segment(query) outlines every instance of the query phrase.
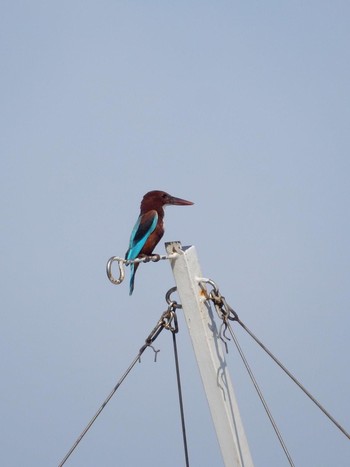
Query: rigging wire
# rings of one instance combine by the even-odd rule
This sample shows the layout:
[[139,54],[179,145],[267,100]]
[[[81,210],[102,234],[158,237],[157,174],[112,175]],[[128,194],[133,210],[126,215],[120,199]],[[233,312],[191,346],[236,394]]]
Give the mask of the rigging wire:
[[289,377],[293,381],[311,400],[333,423],[348,439],[350,439],[350,435],[340,424],[321,404],[297,379],[272,353],[247,327],[239,318],[237,321],[241,326],[253,339],[273,360]]
[[284,452],[291,467],[296,467],[284,441],[281,433],[274,419],[266,401],[245,355],[229,322],[230,315],[233,311],[226,302],[225,298],[221,295],[215,282],[209,279],[202,279],[202,282],[209,282],[213,287],[213,289],[209,295],[209,297],[214,304],[218,315],[222,322],[219,333],[219,336],[224,343],[227,351],[227,340],[231,340],[226,334],[226,330],[228,329],[235,345],[243,362],[251,380],[263,406],[277,437]]
[[186,431],[184,411],[181,382],[180,376],[180,372],[178,354],[176,338],[176,334],[178,331],[176,314],[174,314],[176,326],[176,330],[172,331],[174,356],[176,371],[177,381],[177,385],[179,402],[181,419],[181,423],[183,442],[185,459],[186,467],[189,467],[189,460],[187,440]]
[[237,313],[228,304],[225,299],[220,293],[218,287],[215,282],[210,279],[202,278],[200,282],[210,283],[214,289],[210,292],[209,297],[213,302],[216,308],[218,315],[223,321],[223,323],[226,327],[222,334],[225,338],[225,331],[229,326],[228,320],[237,322],[270,357],[287,375],[310,399],[328,418],[349,440],[350,438],[350,434],[345,429],[323,406],[299,381],[277,358],[240,319]]
[[[170,315],[168,318],[168,325],[165,327],[172,332],[173,342],[173,347],[175,363],[177,381],[177,385],[179,402],[181,421],[182,434],[186,467],[189,467],[189,460],[187,440],[186,431],[184,411],[182,392],[179,363],[178,352],[177,347],[176,336],[179,330],[177,317],[176,313],[176,309],[181,309],[182,305],[177,303],[175,300],[171,300],[171,294],[177,290],[177,287],[173,287],[167,291],[165,298],[168,304],[168,311]],[[170,326],[173,320],[173,326]]]
[[235,344],[237,349],[244,364],[253,384],[262,403],[268,417],[276,434],[284,452],[288,460],[291,467],[295,467],[295,465],[284,441],[280,431],[274,419],[265,399],[246,358],[236,336],[233,331],[232,327],[229,323],[225,323]]
[[119,380],[110,393],[104,401],[96,413],[91,419],[70,449],[57,467],[62,467],[66,462],[88,431],[101,413],[102,411],[133,368],[138,361],[140,361],[140,358],[144,351],[149,347],[151,347],[155,353],[155,360],[156,362],[157,353],[158,351],[151,345],[158,336],[163,329],[169,327],[168,316],[168,310],[163,313],[157,324],[149,335],[146,339],[144,345],[140,349],[137,355]]
[[146,347],[141,348],[138,354],[123,375],[110,393],[85,428],[81,433],[75,442],[66,455],[60,463],[58,467],[62,467],[76,448],[82,439],[91,427],[97,418],[110,400],[125,379],[130,372],[134,366],[139,360],[142,354]]

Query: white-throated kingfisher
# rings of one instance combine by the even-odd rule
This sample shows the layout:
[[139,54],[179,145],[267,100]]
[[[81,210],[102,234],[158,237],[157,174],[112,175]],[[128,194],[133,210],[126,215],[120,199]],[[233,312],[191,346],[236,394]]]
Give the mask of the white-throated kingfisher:
[[[154,190],[145,194],[141,202],[140,209],[140,214],[131,234],[129,246],[125,256],[125,260],[132,260],[145,255],[151,255],[154,249],[164,234],[164,207],[168,205],[179,205],[184,206],[193,204],[193,202],[174,197],[163,191]],[[130,263],[131,270],[129,295],[131,295],[134,289],[134,285],[135,273],[140,263]]]

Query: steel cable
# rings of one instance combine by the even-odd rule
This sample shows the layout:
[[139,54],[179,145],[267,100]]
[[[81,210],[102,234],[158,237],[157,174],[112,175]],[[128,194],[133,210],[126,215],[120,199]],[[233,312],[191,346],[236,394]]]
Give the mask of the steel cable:
[[183,439],[184,451],[186,467],[189,467],[189,459],[187,441],[185,421],[183,402],[180,375],[179,363],[177,347],[176,338],[176,332],[172,331],[173,339],[173,344],[175,363],[177,379],[177,385],[179,401],[181,420],[182,435]]
[[253,333],[238,317],[235,319],[240,325],[253,339],[273,360],[289,377],[293,381],[312,401],[334,424],[348,439],[350,439],[350,435],[339,423],[321,404],[297,379],[272,353]]
[[78,445],[82,439],[86,434],[102,411],[113,396],[122,383],[139,360],[144,351],[149,347],[153,349],[155,353],[155,360],[158,351],[155,350],[151,344],[158,336],[163,329],[168,326],[167,316],[168,314],[168,310],[163,313],[159,321],[145,341],[145,343],[140,349],[137,355],[119,380],[113,389],[104,401],[96,413],[91,419],[79,436],[73,445],[59,464],[58,467],[62,467],[66,462]]
[[262,403],[268,417],[271,423],[280,443],[285,454],[289,462],[290,466],[295,467],[293,461],[285,443],[283,439],[280,431],[276,423],[268,406],[260,388],[256,380],[248,362],[239,343],[237,338],[232,329],[231,325],[227,321],[226,323],[227,327],[234,342],[242,360],[245,366],[253,384]]

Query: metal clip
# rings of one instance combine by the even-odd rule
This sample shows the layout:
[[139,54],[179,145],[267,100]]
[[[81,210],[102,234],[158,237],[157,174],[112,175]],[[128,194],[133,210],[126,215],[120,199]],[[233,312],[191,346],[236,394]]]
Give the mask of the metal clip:
[[199,283],[207,283],[211,285],[212,289],[208,295],[208,297],[214,304],[219,317],[224,321],[228,319],[234,321],[239,321],[238,314],[227,304],[225,297],[221,295],[218,285],[211,279],[205,278],[198,278]]
[[176,286],[173,287],[167,291],[165,298],[166,298],[166,302],[168,303],[170,309],[170,307],[173,307],[175,309],[182,309],[182,305],[177,303],[175,300],[171,300],[171,294],[178,290]]
[[178,324],[176,312],[174,307],[171,303],[165,313],[164,311],[163,317],[162,326],[173,333],[177,333],[179,329],[178,328]]

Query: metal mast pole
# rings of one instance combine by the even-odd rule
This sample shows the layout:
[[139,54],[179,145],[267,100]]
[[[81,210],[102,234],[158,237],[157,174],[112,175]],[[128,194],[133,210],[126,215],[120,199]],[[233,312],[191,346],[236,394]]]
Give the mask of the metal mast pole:
[[218,439],[225,466],[230,467],[254,467],[247,442],[230,378],[225,360],[225,356],[219,337],[212,310],[203,290],[204,285],[200,286],[198,280],[202,275],[194,246],[182,248],[179,242],[166,243],[166,248],[168,255],[175,252],[179,254],[170,261],[178,292],[181,302],[208,402]]

